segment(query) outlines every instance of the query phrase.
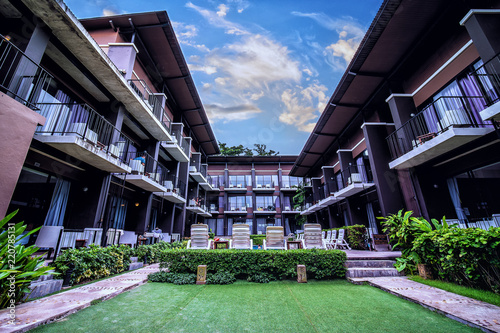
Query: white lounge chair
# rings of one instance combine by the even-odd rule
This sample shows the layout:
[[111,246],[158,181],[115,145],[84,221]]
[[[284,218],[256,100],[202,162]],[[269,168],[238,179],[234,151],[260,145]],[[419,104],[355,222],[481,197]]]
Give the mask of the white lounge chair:
[[180,234],[178,233],[172,233],[171,238],[172,242],[180,242]]
[[208,231],[208,225],[204,224],[193,224],[191,227],[191,238],[188,242],[187,249],[210,249],[211,243],[212,242],[209,238]]
[[335,240],[335,244],[334,249],[337,249],[337,247],[348,248],[346,249],[351,250],[350,246],[348,244],[345,240],[344,237],[345,233],[345,229],[340,229],[338,234],[338,238]]
[[323,241],[322,234],[321,224],[304,224],[304,238],[302,241],[302,248],[305,249],[319,248],[320,249],[326,249],[326,243],[324,239]]
[[334,249],[335,247],[337,232],[337,230],[331,230],[327,231],[326,243],[327,249]]
[[47,258],[49,258],[52,251],[56,252],[56,246],[57,248],[59,238],[64,228],[63,226],[42,226],[38,233],[35,243],[36,246],[40,248],[50,248]]
[[264,250],[271,249],[277,249],[286,250],[286,242],[284,238],[284,230],[282,226],[268,226],[266,229],[266,239],[263,240],[263,248]]
[[230,248],[237,249],[253,249],[253,241],[250,237],[250,226],[247,224],[234,224],[232,227],[232,239],[230,242]]

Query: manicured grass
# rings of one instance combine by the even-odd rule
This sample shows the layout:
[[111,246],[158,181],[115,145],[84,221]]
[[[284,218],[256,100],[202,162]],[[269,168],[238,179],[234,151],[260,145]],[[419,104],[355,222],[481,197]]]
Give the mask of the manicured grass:
[[342,280],[337,281],[311,281],[306,284],[299,284],[293,281],[274,282],[267,284],[260,284],[238,281],[232,285],[208,285],[204,286],[190,285],[179,286],[159,283],[149,283],[117,297],[90,307],[75,314],[60,322],[40,327],[32,332],[191,332],[365,332],[481,332],[368,285],[357,286]]
[[434,287],[457,294],[468,297],[485,302],[498,306],[500,306],[500,295],[489,291],[481,290],[467,287],[451,283],[438,280],[428,280],[424,279],[419,276],[410,276],[409,279],[426,285]]

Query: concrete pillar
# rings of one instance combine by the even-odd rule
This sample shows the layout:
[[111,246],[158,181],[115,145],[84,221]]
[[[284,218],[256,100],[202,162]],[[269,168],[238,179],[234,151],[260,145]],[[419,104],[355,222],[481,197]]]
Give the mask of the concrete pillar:
[[472,9],[464,18],[460,23],[460,24],[466,28],[483,62],[487,62],[500,53],[500,40],[499,36],[500,26],[500,9]]
[[108,56],[118,69],[124,73],[124,78],[128,80],[132,78],[132,74],[135,61],[138,50],[133,43],[109,43]]
[[0,92],[0,150],[4,158],[0,158],[0,169],[2,172],[0,175],[0,219],[6,215],[9,204],[14,191],[37,125],[42,125],[46,122],[44,117],[21,104],[4,94]]
[[397,175],[394,170],[389,169],[389,163],[391,159],[388,145],[385,139],[389,133],[393,131],[394,127],[390,124],[382,123],[364,123],[362,127],[369,156],[369,159],[374,181],[377,188],[377,193],[379,200],[381,209],[384,216],[398,211],[404,208],[404,204],[401,197],[401,192]]

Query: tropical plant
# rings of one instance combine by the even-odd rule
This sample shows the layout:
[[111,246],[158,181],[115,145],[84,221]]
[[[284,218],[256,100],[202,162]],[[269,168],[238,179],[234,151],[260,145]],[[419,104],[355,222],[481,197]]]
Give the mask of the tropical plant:
[[41,256],[33,257],[31,256],[39,249],[34,245],[27,247],[18,243],[19,241],[39,230],[40,227],[23,234],[27,226],[22,222],[14,223],[9,221],[17,214],[18,209],[4,218],[0,222],[0,308],[10,307],[22,300],[26,294],[30,292],[30,283],[43,275],[47,275],[51,274],[52,267],[43,266],[44,261]]
[[[305,201],[306,190],[304,184],[300,183],[297,187],[296,193],[293,197],[294,210],[296,211],[300,211]],[[307,222],[307,220],[306,216],[299,214],[298,213],[295,217],[296,225],[302,225]]]

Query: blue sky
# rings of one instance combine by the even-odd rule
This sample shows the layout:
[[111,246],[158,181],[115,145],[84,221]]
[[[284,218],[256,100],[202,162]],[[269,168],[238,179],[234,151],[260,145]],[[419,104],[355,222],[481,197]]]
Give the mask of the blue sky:
[[167,10],[217,139],[230,145],[244,145],[250,147],[255,143],[266,144],[268,148],[284,154],[299,154],[309,134],[335,88],[346,67],[379,8],[383,0],[358,0],[354,1],[336,0],[220,0],[161,1],[113,0],[65,0],[69,7],[78,18],[161,10]]

